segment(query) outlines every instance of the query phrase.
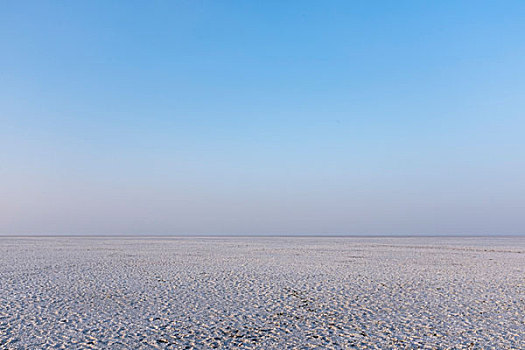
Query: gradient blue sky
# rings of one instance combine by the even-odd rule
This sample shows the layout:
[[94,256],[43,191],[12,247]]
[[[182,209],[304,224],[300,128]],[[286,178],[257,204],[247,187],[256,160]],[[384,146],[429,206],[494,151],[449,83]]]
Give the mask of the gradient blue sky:
[[99,1],[1,1],[0,7],[0,234],[525,234],[525,1]]

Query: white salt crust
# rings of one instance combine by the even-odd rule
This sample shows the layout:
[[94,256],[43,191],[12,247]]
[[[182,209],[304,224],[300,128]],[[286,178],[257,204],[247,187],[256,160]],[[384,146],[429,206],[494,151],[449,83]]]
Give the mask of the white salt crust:
[[0,237],[0,349],[189,349],[194,348],[249,349],[525,349],[525,238],[158,238],[32,238]]

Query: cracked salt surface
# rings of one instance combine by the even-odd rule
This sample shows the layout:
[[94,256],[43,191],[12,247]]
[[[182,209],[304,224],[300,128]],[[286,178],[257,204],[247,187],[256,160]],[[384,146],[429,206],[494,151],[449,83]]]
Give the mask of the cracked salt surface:
[[96,237],[30,238],[2,237],[0,241],[0,349],[37,349],[56,348],[79,349],[158,349],[211,348],[310,349],[525,349],[525,238],[184,238],[104,238]]

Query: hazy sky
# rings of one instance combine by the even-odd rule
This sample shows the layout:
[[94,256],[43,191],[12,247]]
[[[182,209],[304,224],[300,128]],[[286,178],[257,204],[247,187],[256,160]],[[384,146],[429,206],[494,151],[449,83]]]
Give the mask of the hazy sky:
[[511,234],[525,234],[525,1],[101,1],[1,1],[0,7],[0,234]]

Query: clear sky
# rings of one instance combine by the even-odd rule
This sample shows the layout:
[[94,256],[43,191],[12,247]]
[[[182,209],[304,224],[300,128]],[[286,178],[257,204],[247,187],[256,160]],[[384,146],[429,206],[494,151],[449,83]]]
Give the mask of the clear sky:
[[525,234],[525,1],[102,1],[1,1],[0,7],[0,234]]

